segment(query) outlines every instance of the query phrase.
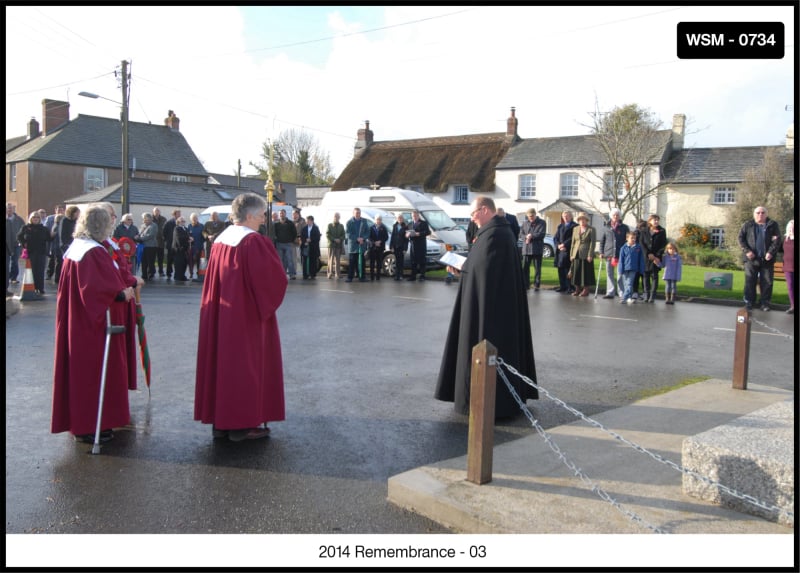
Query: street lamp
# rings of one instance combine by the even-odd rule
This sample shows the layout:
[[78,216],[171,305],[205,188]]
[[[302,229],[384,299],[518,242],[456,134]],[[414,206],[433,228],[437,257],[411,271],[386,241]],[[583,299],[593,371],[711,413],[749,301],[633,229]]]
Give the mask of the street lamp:
[[129,98],[128,85],[127,61],[122,60],[122,103],[110,99],[93,93],[82,91],[77,95],[94,99],[103,99],[121,105],[122,139],[122,158],[121,156],[122,172],[121,211],[123,215],[129,212],[129,168],[128,107]]

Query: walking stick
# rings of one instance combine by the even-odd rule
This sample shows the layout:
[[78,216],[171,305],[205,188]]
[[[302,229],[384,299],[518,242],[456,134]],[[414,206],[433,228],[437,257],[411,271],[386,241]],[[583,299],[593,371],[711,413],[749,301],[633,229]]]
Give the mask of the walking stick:
[[598,294],[600,278],[600,274],[602,270],[604,258],[600,258],[600,262],[599,265],[597,278],[596,283],[596,290],[594,295],[594,299],[596,299]]
[[105,345],[99,397],[97,420],[93,446],[91,452],[93,454],[100,454],[100,447],[99,443],[101,430],[101,421],[105,387],[111,335],[116,334],[125,333],[125,325],[115,326],[111,324],[110,309],[107,309],[106,316],[107,320]]

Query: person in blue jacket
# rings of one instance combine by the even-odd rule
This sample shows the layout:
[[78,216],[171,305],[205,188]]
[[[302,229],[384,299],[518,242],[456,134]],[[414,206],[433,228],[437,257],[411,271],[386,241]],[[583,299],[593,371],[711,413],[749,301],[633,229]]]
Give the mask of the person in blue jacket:
[[637,273],[644,273],[645,267],[645,263],[644,252],[641,245],[637,241],[637,233],[633,232],[628,232],[626,236],[627,242],[620,249],[618,265],[618,275],[622,277],[623,287],[623,292],[620,303],[626,303],[631,304],[636,301],[632,297],[633,286]]

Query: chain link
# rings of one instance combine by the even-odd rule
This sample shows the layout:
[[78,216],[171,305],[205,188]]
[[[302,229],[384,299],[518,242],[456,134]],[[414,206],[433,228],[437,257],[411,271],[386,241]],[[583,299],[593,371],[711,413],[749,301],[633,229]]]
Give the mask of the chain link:
[[[502,369],[497,369],[497,371],[523,412],[530,421],[532,425],[545,441],[548,446],[577,477],[602,499],[608,502],[619,511],[628,517],[632,521],[640,524],[652,530],[656,533],[662,534],[666,532],[645,521],[637,515],[625,508],[594,482],[564,454],[556,443],[552,440],[552,436],[535,420],[532,414],[517,394]],[[501,359],[498,356],[498,362],[499,364]]]
[[[784,509],[761,501],[750,495],[740,493],[724,485],[648,450],[643,447],[628,440],[619,434],[607,428],[601,423],[588,417],[579,411],[573,408],[528,378],[524,376],[498,356],[496,360],[497,365],[504,367],[510,372],[576,416],[591,425],[607,433],[616,439],[631,447],[635,450],[648,455],[652,458],[680,472],[688,475],[739,499],[750,503],[769,512],[786,516],[794,520],[794,513]],[[502,369],[497,369],[517,402],[521,406],[524,413],[531,419],[530,412],[525,404],[520,399],[503,374]]]
[[760,321],[752,317],[751,315],[750,319],[752,323],[755,323],[764,328],[775,333],[785,337],[790,340],[794,340],[794,336],[790,334],[787,334]]

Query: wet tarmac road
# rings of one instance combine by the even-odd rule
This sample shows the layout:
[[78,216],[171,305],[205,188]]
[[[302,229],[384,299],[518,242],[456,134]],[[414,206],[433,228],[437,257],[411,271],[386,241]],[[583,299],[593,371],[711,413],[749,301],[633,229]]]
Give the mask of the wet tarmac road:
[[[321,279],[291,282],[279,315],[284,362],[287,420],[273,425],[269,439],[237,443],[212,439],[210,427],[193,421],[193,395],[200,284],[176,285],[158,280],[144,288],[143,300],[153,373],[152,397],[143,389],[130,394],[132,422],[95,456],[87,454],[90,446],[73,442],[68,434],[49,434],[55,300],[25,303],[6,323],[6,532],[13,533],[309,533],[314,534],[447,533],[440,525],[394,507],[386,501],[387,478],[412,468],[466,454],[467,417],[453,413],[452,405],[431,398],[457,286],[438,281],[366,284]],[[600,298],[576,298],[545,290],[529,294],[539,383],[572,406],[590,415],[637,400],[643,391],[670,386],[693,376],[731,379],[736,307],[684,303],[623,305]],[[794,319],[782,312],[756,313],[751,342],[750,381],[782,388],[794,388]],[[548,400],[527,402],[545,428],[574,420],[573,416]],[[526,420],[521,417],[500,425],[494,441],[501,443],[532,432]]]

